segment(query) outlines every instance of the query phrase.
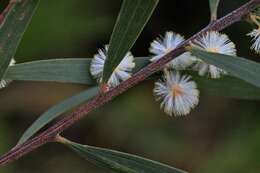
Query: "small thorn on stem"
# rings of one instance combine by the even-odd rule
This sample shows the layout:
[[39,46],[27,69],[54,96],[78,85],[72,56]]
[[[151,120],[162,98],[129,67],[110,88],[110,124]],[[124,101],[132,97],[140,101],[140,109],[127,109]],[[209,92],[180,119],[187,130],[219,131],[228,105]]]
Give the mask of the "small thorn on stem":
[[109,85],[107,84],[102,84],[100,88],[100,89],[103,94],[108,92],[110,89]]

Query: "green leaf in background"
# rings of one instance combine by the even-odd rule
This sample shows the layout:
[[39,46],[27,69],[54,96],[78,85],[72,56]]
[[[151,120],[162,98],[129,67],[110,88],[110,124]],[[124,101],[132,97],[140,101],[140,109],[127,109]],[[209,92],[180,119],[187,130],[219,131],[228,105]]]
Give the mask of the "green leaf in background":
[[126,53],[130,50],[139,36],[141,32],[151,16],[153,12],[159,1],[160,0],[124,0],[115,26],[110,40],[108,52],[107,57],[104,68],[103,76],[104,84],[108,81],[113,71],[118,65],[124,57]]
[[194,55],[199,58],[208,63],[216,66],[226,71],[231,75],[248,82],[258,87],[260,87],[260,64],[256,62],[248,60],[244,58],[237,57],[226,55],[221,54],[211,53],[197,49],[198,48],[190,48],[189,51],[191,51],[193,55]]
[[66,140],[64,143],[81,156],[90,162],[96,165],[116,172],[125,173],[185,173],[185,171],[180,170],[158,162],[150,160],[137,156],[112,150],[111,150],[95,147],[84,145],[82,145],[72,142]]
[[220,0],[209,0],[209,2],[211,13],[211,20],[216,20],[217,18],[217,13]]
[[[15,80],[36,81],[50,81],[63,82],[76,83],[90,85],[96,85],[96,84],[88,70],[90,66],[91,59],[87,58],[74,58],[72,59],[56,59],[36,61],[31,62],[27,63],[18,64],[14,66],[8,68],[7,73],[6,71],[5,79]],[[202,92],[209,94],[241,99],[256,100],[260,100],[260,89],[248,83],[234,77],[228,76],[223,76],[222,78],[215,80],[211,80],[205,77],[200,77],[194,72],[186,71],[194,78]],[[135,57],[136,65],[134,73],[138,71],[144,67],[149,64],[149,57]]]
[[99,90],[99,87],[93,87],[76,95],[69,98],[59,103],[52,107],[40,116],[24,133],[20,139],[18,143],[18,145],[23,143],[29,139],[31,137],[43,127],[56,118],[67,111],[89,100],[98,94]]
[[9,9],[4,20],[1,24],[0,29],[0,80],[3,77],[5,72],[8,67],[11,60],[14,56],[17,48],[24,33],[36,8],[39,1],[40,0],[27,0],[25,1],[20,1],[10,2],[9,7]]

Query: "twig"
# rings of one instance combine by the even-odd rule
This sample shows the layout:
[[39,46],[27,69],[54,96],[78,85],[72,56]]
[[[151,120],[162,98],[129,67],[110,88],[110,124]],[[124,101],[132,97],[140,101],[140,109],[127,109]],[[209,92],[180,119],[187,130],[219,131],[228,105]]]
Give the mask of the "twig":
[[185,47],[189,45],[190,42],[199,37],[203,34],[208,31],[213,30],[219,31],[229,26],[238,21],[239,21],[253,9],[260,4],[260,0],[252,0],[220,19],[214,21],[205,28],[195,35],[182,43],[179,47],[172,51],[168,53],[161,59],[155,62],[150,64],[138,72],[129,79],[123,82],[115,88],[105,93],[98,95],[90,101],[77,109],[69,115],[64,118],[40,134],[24,143],[15,147],[6,154],[0,157],[0,165],[5,165],[27,154],[37,148],[49,142],[52,142],[56,140],[56,136],[78,121],[87,114],[95,109],[100,107],[117,96],[131,88],[151,75],[162,68],[166,64],[174,58],[180,55],[186,51]]

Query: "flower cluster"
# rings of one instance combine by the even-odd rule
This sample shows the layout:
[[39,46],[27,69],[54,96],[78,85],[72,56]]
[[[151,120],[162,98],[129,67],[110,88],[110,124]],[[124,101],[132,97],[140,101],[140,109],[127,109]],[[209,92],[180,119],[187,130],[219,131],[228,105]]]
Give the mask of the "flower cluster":
[[[199,91],[196,84],[190,75],[182,75],[183,70],[197,70],[199,75],[204,76],[206,75],[212,78],[219,78],[227,72],[215,66],[208,64],[197,57],[193,56],[190,52],[184,52],[184,53],[172,60],[164,67],[162,79],[158,80],[155,84],[154,93],[156,100],[161,100],[161,106],[168,115],[186,115],[190,113],[192,109],[198,105],[199,101]],[[235,44],[229,40],[228,36],[215,31],[210,31],[191,43],[191,46],[210,52],[231,55],[236,55]],[[175,49],[184,41],[184,37],[179,34],[169,31],[171,32],[166,32],[164,37],[159,37],[151,43],[149,50],[152,55],[150,61],[153,62],[158,60],[170,51]],[[111,88],[116,87],[121,82],[131,77],[135,64],[133,56],[129,51],[124,57],[120,64],[115,68],[107,84]],[[98,54],[94,55],[91,64],[90,71],[94,78],[96,78],[98,82],[101,82],[103,73],[104,66],[107,55],[108,46],[104,46],[106,48],[98,50]]]
[[[161,101],[161,108],[168,114],[177,116],[189,114],[193,108],[197,106],[199,102],[199,91],[196,82],[192,80],[192,76],[184,74],[188,70],[192,70],[198,72],[198,75],[202,76],[206,76],[212,79],[217,79],[228,73],[220,68],[205,62],[198,57],[193,56],[190,52],[187,51],[172,60],[167,64],[165,66],[162,71],[162,78],[155,82],[155,86],[153,91],[156,99]],[[216,31],[209,31],[204,34],[190,43],[190,46],[208,52],[236,56],[237,53],[235,45],[226,34],[223,34]],[[157,61],[165,55],[178,47],[185,40],[183,36],[168,30],[163,37],[161,36],[153,41],[150,46],[149,51],[152,56],[150,59],[151,63]],[[134,57],[129,51],[125,56],[120,64],[114,70],[107,84],[111,88],[115,87],[122,81],[126,80],[131,77],[132,71],[135,67]],[[105,49],[100,49],[93,59],[91,65],[90,71],[94,78],[96,78],[98,82],[101,82],[105,62],[107,55],[108,46],[105,46]],[[260,53],[260,9],[258,13],[252,13],[250,16],[253,23],[257,25],[258,28],[247,34],[252,37],[254,42],[251,48],[257,53]]]
[[[201,60],[197,57],[192,56],[190,52],[185,52],[185,53],[171,61],[165,68],[164,71],[163,79],[155,83],[154,94],[156,96],[157,100],[161,100],[161,106],[167,114],[172,115],[185,115],[189,114],[192,109],[198,105],[199,101],[199,91],[196,84],[189,75],[181,75],[179,71],[182,70],[193,70],[198,71],[198,75],[204,76],[206,75],[214,79],[219,78],[227,72],[213,65],[207,63]],[[191,43],[192,47],[198,48],[208,52],[230,55],[236,55],[236,51],[235,44],[231,42],[227,35],[215,31],[211,31],[206,33],[202,36]],[[158,39],[151,44],[150,52],[156,56],[151,59],[158,59],[164,55],[167,51],[175,49],[184,39],[178,34],[171,32],[167,32],[163,39]]]
[[181,76],[181,75],[178,71],[176,72],[165,72],[165,73],[162,80],[157,81],[155,84],[154,93],[157,98],[157,100],[162,100],[161,104],[161,108],[163,108],[166,113],[170,115],[174,114],[175,115],[186,115],[190,113],[191,109],[198,105],[199,99],[199,91],[195,82],[191,80],[191,76],[185,75]]

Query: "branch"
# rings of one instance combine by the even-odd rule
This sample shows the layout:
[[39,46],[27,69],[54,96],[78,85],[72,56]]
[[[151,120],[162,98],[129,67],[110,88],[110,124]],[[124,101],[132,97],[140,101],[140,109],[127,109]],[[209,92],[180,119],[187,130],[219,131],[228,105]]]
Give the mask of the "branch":
[[150,64],[135,74],[129,79],[121,83],[120,85],[104,94],[100,94],[84,105],[80,107],[70,114],[46,130],[35,137],[22,144],[15,147],[6,154],[0,157],[0,166],[5,165],[27,154],[37,148],[49,142],[53,142],[58,134],[62,132],[77,122],[87,114],[95,109],[100,107],[114,98],[119,95],[141,82],[151,75],[159,70],[166,64],[174,58],[180,55],[186,51],[185,47],[189,45],[190,42],[199,37],[203,34],[208,31],[213,30],[219,31],[239,21],[252,10],[257,6],[260,5],[260,0],[252,0],[244,5],[218,20],[214,21],[202,30],[187,40],[182,43],[179,47],[166,54],[163,58],[155,62]]

